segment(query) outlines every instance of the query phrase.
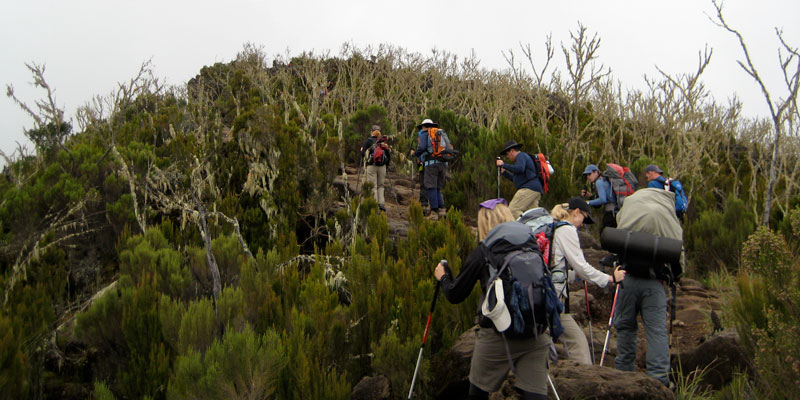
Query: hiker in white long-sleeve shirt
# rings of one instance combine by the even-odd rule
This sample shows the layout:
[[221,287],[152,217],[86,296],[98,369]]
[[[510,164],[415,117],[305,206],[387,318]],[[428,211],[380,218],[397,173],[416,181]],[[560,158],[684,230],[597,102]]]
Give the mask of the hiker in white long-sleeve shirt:
[[566,306],[560,320],[565,331],[560,339],[566,345],[570,359],[579,363],[588,365],[592,364],[589,347],[584,333],[569,312],[569,300],[568,283],[575,281],[575,275],[599,287],[605,287],[612,282],[618,282],[625,278],[625,271],[616,269],[613,276],[597,270],[585,260],[580,244],[577,229],[586,224],[592,224],[593,220],[589,214],[589,205],[581,197],[572,197],[568,203],[556,205],[551,212],[554,220],[568,222],[555,229],[553,240],[553,258],[551,262],[553,284]]

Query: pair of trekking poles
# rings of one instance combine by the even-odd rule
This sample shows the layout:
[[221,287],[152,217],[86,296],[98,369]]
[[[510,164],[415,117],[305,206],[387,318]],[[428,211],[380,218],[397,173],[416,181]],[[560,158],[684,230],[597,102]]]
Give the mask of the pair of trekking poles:
[[[411,383],[408,395],[408,400],[412,400],[413,390],[415,385],[422,359],[423,353],[430,327],[432,317],[440,289],[441,285],[440,281],[437,281],[432,302],[429,311],[422,339],[422,343],[420,348],[419,353]],[[560,400],[554,384],[549,374],[547,376],[548,380],[557,400]],[[447,260],[440,260],[441,264],[446,268],[449,266]]]

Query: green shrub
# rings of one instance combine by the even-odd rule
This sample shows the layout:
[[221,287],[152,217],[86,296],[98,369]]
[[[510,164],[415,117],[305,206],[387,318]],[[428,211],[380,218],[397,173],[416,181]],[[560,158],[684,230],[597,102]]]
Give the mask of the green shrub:
[[278,335],[273,331],[269,331],[262,335],[258,335],[248,326],[241,332],[230,331],[220,340],[216,340],[204,353],[192,349],[185,355],[177,358],[174,373],[169,382],[167,399],[220,399],[245,398],[258,399],[269,398],[277,390],[278,378],[287,361],[284,348]]
[[749,239],[744,248],[742,259],[744,269],[737,282],[737,294],[730,305],[730,312],[737,325],[737,329],[745,347],[754,358],[760,383],[760,391],[768,398],[781,399],[795,397],[800,391],[800,344],[800,275],[800,267],[797,263],[798,254],[791,254],[783,237],[762,226]]
[[724,212],[709,210],[702,211],[699,217],[687,224],[684,231],[684,238],[686,242],[687,255],[691,261],[689,271],[698,278],[704,277],[707,272],[722,269],[734,272],[738,270],[742,244],[755,228],[754,216],[745,206],[743,201],[730,197],[725,204]]

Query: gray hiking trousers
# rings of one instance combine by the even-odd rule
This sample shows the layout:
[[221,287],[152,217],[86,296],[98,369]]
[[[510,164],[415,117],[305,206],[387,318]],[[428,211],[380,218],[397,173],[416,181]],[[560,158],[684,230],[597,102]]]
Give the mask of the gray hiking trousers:
[[646,346],[646,374],[662,382],[665,386],[669,385],[668,373],[670,366],[668,337],[666,324],[667,320],[667,298],[665,288],[659,280],[638,278],[627,274],[620,290],[614,317],[614,325],[617,331],[617,339],[618,355],[615,361],[615,369],[634,372],[637,348],[637,314],[641,313],[645,330]]

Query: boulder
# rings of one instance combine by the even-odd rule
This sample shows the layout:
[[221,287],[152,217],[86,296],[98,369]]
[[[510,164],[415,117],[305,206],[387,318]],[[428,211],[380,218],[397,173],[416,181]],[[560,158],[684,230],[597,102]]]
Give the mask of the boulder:
[[673,393],[656,379],[652,378],[641,372],[631,372],[619,371],[611,368],[592,365],[580,365],[572,361],[563,360],[559,362],[550,372],[553,377],[559,397],[563,399],[628,399],[632,400],[637,399],[647,400],[660,399],[674,399]]
[[437,395],[436,397],[441,399],[462,398],[466,397],[469,387],[469,383],[468,379],[472,354],[475,345],[477,325],[462,334],[456,342],[433,368]]
[[353,389],[351,393],[351,400],[382,400],[390,398],[390,381],[384,376],[379,375],[373,377],[367,376],[363,377]]
[[704,371],[700,375],[701,385],[708,386],[716,390],[720,389],[732,381],[734,374],[744,372],[752,375],[753,368],[753,361],[745,352],[739,341],[739,337],[736,331],[731,328],[707,339],[697,347],[693,348],[681,353],[678,357],[673,357],[672,364],[672,371],[681,371],[684,376],[688,378],[690,374],[696,375],[696,371]]

